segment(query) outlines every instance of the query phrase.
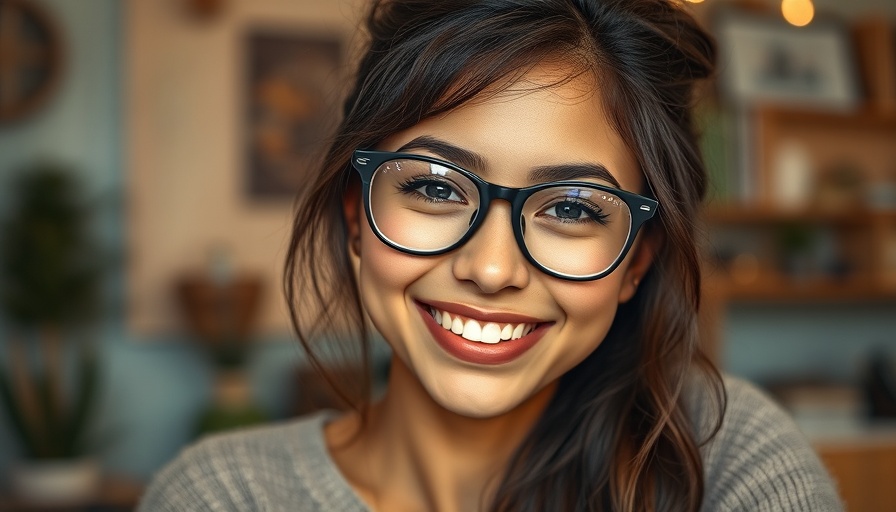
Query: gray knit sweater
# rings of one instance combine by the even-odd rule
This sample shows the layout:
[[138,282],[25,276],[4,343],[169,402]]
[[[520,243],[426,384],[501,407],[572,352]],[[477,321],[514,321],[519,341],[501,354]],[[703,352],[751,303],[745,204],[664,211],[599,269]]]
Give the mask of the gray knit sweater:
[[[329,414],[319,413],[300,420],[210,437],[187,449],[156,476],[143,498],[138,511],[322,511],[327,512],[368,510],[337,469],[325,446],[322,427]],[[729,402],[722,428],[714,440],[703,449],[706,484],[703,511],[841,511],[842,507],[830,479],[809,444],[786,413],[753,387],[740,380],[726,379]],[[710,415],[695,408],[695,424],[701,424]]]

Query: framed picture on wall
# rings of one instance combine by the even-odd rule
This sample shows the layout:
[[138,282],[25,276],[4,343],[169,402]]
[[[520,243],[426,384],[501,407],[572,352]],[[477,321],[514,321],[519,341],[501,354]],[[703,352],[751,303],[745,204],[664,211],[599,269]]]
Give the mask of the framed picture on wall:
[[853,49],[845,27],[833,21],[818,20],[804,27],[796,27],[776,18],[740,13],[733,11],[720,16],[717,25],[721,56],[721,75],[724,94],[731,100],[742,105],[769,103],[833,110],[850,110],[857,106],[860,96]]
[[343,89],[343,46],[340,34],[308,33],[299,30],[267,29],[256,28],[246,36],[247,80],[246,90],[247,124],[245,139],[247,148],[246,187],[248,196],[253,199],[290,199],[299,191],[309,168],[320,158],[326,138],[336,124],[340,94]]

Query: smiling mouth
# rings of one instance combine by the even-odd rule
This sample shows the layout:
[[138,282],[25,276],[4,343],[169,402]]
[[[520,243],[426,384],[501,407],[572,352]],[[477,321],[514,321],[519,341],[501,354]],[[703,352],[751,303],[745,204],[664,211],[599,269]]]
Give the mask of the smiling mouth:
[[540,325],[536,323],[515,323],[481,322],[470,318],[455,314],[426,305],[426,309],[435,321],[444,329],[462,337],[470,341],[488,344],[497,344],[504,341],[516,340],[527,335]]

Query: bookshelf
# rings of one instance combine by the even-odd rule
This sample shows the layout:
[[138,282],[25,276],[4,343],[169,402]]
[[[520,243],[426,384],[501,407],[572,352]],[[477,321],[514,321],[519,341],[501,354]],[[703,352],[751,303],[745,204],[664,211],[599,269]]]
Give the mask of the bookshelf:
[[[718,363],[723,358],[726,311],[739,304],[810,307],[821,304],[892,304],[896,314],[896,35],[896,21],[878,18],[856,22],[852,30],[864,94],[858,108],[848,111],[769,104],[752,104],[713,114],[715,126],[737,126],[724,135],[741,143],[736,159],[711,153],[707,158],[712,174],[722,179],[700,221],[710,240],[704,250],[705,260],[701,325],[706,350]],[[824,463],[833,475],[850,510],[881,510],[881,504],[896,502],[889,480],[896,470],[896,424],[882,425],[857,418],[855,429],[833,435],[811,437]],[[719,134],[710,134],[709,148],[719,150]],[[717,171],[720,159],[737,173]]]

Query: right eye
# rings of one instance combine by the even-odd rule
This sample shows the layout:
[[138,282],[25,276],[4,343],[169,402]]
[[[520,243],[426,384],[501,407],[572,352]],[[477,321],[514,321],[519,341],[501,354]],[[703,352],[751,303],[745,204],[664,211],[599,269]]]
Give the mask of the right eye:
[[468,202],[449,184],[439,180],[423,179],[412,179],[402,184],[400,188],[403,193],[416,196],[423,200],[433,202],[453,202],[464,203]]

